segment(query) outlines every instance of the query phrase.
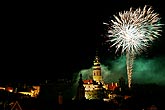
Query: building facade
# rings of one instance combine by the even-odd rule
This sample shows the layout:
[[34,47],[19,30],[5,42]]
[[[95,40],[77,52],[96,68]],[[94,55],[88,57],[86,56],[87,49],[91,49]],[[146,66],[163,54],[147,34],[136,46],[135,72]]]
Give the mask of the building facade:
[[83,85],[85,89],[85,98],[90,100],[93,99],[103,99],[103,98],[112,96],[113,95],[109,93],[111,93],[118,87],[118,83],[113,83],[115,82],[109,83],[104,82],[102,74],[101,67],[98,55],[96,55],[94,61],[93,60],[93,65],[92,78],[94,79],[89,79],[83,80]]

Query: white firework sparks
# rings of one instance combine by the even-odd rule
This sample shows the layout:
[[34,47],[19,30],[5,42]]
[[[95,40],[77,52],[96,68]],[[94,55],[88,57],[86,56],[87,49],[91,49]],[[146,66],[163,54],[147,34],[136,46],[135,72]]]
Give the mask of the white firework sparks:
[[158,13],[155,13],[151,6],[149,6],[145,5],[143,9],[139,8],[138,8],[135,10],[134,11],[131,7],[129,11],[119,12],[119,16],[114,15],[115,20],[111,20],[111,24],[105,23],[104,24],[108,25],[108,37],[111,38],[107,41],[112,43],[111,47],[112,46],[116,46],[116,53],[121,47],[121,52],[124,53],[126,53],[127,61],[127,66],[128,82],[129,88],[131,85],[131,81],[133,62],[135,54],[139,54],[147,49],[148,46],[157,38],[161,35],[160,33],[162,30],[162,25],[164,24],[160,24],[160,18]]

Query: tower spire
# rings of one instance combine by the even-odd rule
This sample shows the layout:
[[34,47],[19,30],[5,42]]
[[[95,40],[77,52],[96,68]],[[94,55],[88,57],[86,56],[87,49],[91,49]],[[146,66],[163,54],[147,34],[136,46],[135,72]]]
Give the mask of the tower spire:
[[93,80],[97,82],[101,82],[102,81],[101,68],[100,63],[99,59],[100,61],[98,54],[98,50],[96,50],[96,53],[95,58],[93,62]]

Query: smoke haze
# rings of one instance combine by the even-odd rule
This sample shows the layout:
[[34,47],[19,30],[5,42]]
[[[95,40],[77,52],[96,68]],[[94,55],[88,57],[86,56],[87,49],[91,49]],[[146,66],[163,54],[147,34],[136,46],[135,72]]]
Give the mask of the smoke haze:
[[[138,57],[140,58],[135,58],[133,66],[132,84],[133,83],[146,84],[153,83],[161,85],[165,85],[165,67],[164,69],[165,63],[165,57],[157,57],[150,59],[149,59],[142,57]],[[114,60],[110,60],[108,59],[101,64],[101,70],[104,82],[107,83],[114,82],[118,82],[118,81],[120,77],[124,77],[127,82],[126,62],[126,60],[125,56],[122,56]],[[77,82],[79,79],[79,75],[81,72],[83,80],[84,79],[92,79],[92,67],[88,69],[82,69],[79,73],[75,73],[75,76]]]

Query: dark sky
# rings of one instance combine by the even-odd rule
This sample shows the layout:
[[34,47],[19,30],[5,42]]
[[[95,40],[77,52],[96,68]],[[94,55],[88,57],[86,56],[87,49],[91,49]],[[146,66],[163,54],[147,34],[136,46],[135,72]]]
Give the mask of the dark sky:
[[[103,22],[108,20],[114,14],[116,14],[120,11],[127,10],[132,6],[136,8],[145,4],[152,5],[155,9],[162,17],[163,23],[165,18],[165,14],[163,11],[163,4],[161,0],[155,0],[152,3],[151,0],[108,0],[110,1],[92,2],[83,1],[65,2],[48,2],[44,3],[38,2],[33,3],[31,2],[15,3],[5,4],[3,10],[3,16],[0,16],[3,18],[1,28],[2,26],[1,43],[1,66],[2,64],[1,74],[4,74],[7,79],[9,73],[11,78],[16,77],[28,78],[30,76],[26,75],[29,74],[35,78],[40,77],[46,79],[56,78],[62,75],[70,76],[69,75],[82,69],[91,67],[95,53],[97,47],[103,60],[111,54],[114,58],[114,51],[109,52],[107,46],[103,45],[104,39],[102,36],[104,29]],[[163,35],[152,48],[150,51],[151,56],[160,55],[165,53],[163,47],[165,39],[164,41]]]

